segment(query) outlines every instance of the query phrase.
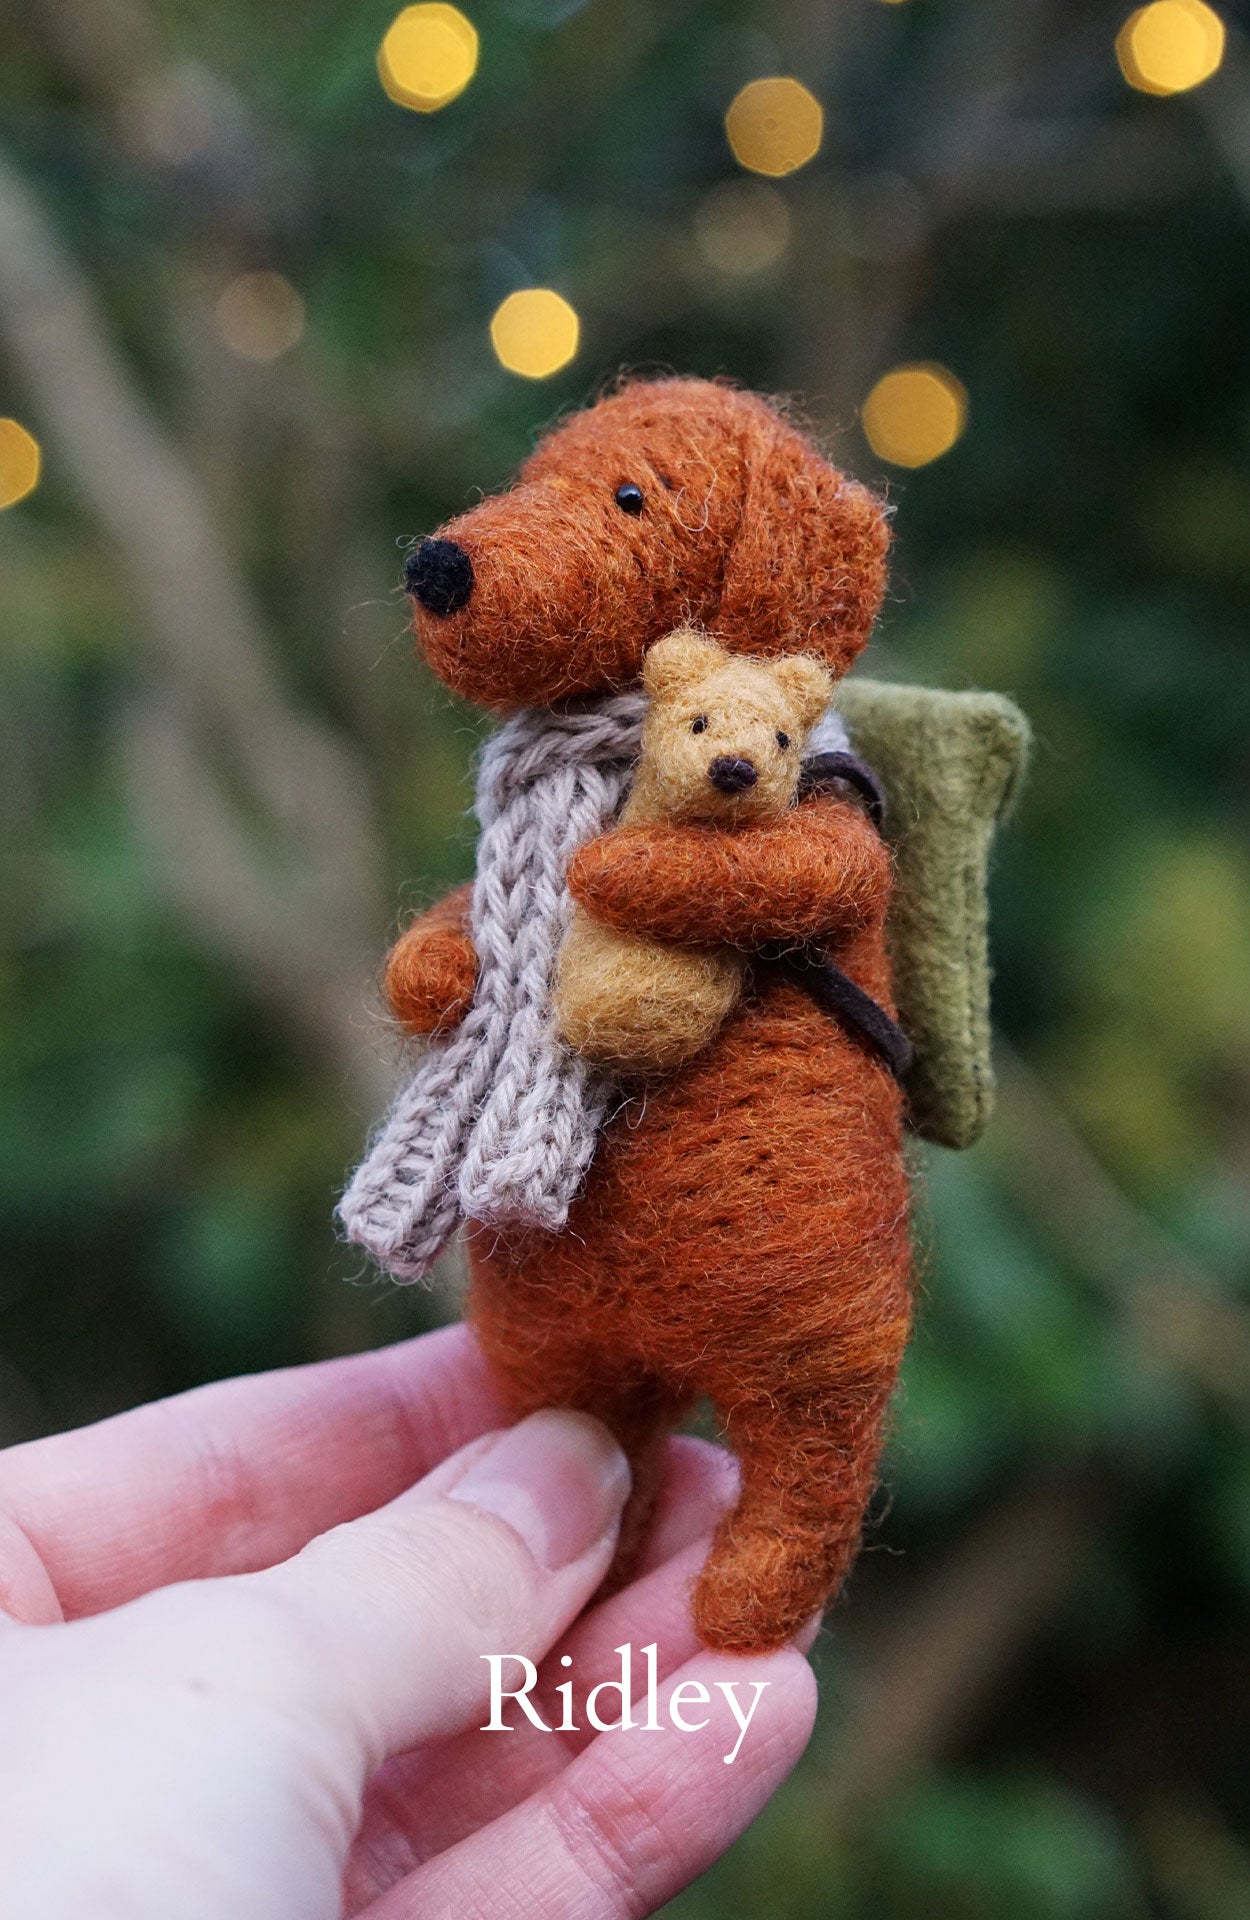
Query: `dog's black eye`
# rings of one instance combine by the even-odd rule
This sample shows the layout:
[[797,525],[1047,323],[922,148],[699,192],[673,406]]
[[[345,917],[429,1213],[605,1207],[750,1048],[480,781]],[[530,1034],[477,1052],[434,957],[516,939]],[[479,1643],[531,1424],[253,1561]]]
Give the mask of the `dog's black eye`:
[[700,715],[695,717],[691,724],[690,730],[694,734],[700,734],[706,730],[709,724],[707,715]]
[[777,745],[783,750],[789,749],[790,741],[790,736],[783,731],[778,730],[776,734]]
[[619,486],[615,493],[615,502],[624,512],[635,516],[642,513],[644,505],[644,496],[642,490],[637,484],[628,482]]

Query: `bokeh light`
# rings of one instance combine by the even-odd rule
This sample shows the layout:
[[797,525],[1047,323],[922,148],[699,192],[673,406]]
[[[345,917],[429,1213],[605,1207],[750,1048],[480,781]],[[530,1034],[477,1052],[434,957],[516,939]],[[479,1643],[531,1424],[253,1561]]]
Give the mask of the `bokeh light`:
[[1116,54],[1126,81],[1138,91],[1164,96],[1191,89],[1209,79],[1223,63],[1226,36],[1223,21],[1203,0],[1157,0],[1131,14],[1116,39]]
[[813,94],[796,78],[769,76],[744,85],[732,102],[725,116],[726,135],[736,160],[750,171],[772,177],[786,176],[811,160],[819,150],[823,135],[823,109]]
[[894,465],[918,469],[951,450],[966,426],[968,403],[966,388],[949,370],[934,362],[899,366],[878,380],[864,403],[861,416],[864,433],[875,455]]
[[32,492],[39,483],[42,460],[40,446],[32,434],[14,418],[0,418],[0,510],[13,506]]
[[695,242],[701,257],[716,271],[732,278],[756,275],[776,265],[786,253],[791,237],[791,217],[784,195],[763,181],[735,179],[716,186],[701,200],[695,214]]
[[479,53],[478,33],[465,15],[452,5],[435,3],[409,6],[396,17],[380,44],[377,59],[378,74],[386,94],[398,104],[419,112],[434,112],[451,102],[468,86],[477,68]]
[[305,310],[301,296],[285,277],[271,270],[242,273],[229,283],[217,301],[216,318],[219,333],[228,347],[242,359],[261,364],[272,362],[299,343],[304,334]]
[[552,375],[574,358],[578,348],[581,326],[576,312],[562,296],[550,288],[527,288],[512,293],[498,307],[490,323],[490,336],[498,360],[509,371],[535,380]]

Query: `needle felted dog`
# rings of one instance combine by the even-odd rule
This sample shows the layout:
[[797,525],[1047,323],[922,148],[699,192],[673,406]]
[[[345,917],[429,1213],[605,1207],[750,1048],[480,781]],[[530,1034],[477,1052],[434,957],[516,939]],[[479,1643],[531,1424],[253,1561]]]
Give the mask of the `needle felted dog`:
[[[700,1395],[712,1400],[741,1464],[741,1498],[718,1532],[694,1594],[695,1623],[707,1644],[732,1650],[774,1647],[835,1592],[855,1552],[911,1312],[902,1089],[861,1024],[833,1013],[782,967],[760,969],[700,1052],[632,1099],[565,1045],[556,1031],[551,995],[569,893],[589,920],[629,940],[735,951],[834,947],[845,976],[883,1016],[894,1013],[886,935],[893,863],[875,824],[836,784],[730,832],[644,808],[617,822],[639,746],[647,656],[678,625],[697,626],[729,654],[794,666],[809,655],[836,681],[863,648],[883,593],[887,530],[881,503],[823,461],[807,438],[763,399],[718,383],[679,379],[628,384],[547,434],[510,490],[473,507],[411,553],[406,569],[418,646],[448,687],[502,716],[480,766],[478,878],[408,927],[389,958],[386,987],[397,1018],[430,1046],[339,1206],[347,1233],[400,1278],[421,1276],[461,1220],[468,1224],[469,1317],[516,1416],[553,1404],[590,1410],[608,1422],[630,1457],[635,1489],[618,1560],[622,1572],[645,1524],[663,1438]],[[941,895],[976,902],[988,828]],[[925,705],[910,728],[936,764]],[[956,1005],[948,966],[941,1019]]]
[[[644,660],[641,685],[648,698],[640,755],[620,821],[622,826],[676,822],[729,832],[775,817],[795,802],[805,737],[828,705],[832,683],[827,670],[805,655],[761,662],[733,656],[693,629],[680,629],[654,643]],[[583,1058],[630,1075],[660,1072],[678,1067],[710,1042],[741,993],[748,964],[744,952],[728,945],[682,946],[612,929],[577,905],[558,956],[554,995],[555,1020],[560,1037]]]

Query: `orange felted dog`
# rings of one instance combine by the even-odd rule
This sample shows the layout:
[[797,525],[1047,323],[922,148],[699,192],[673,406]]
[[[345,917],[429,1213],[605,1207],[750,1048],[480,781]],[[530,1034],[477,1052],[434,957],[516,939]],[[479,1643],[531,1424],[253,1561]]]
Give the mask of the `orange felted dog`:
[[[719,1531],[693,1597],[697,1627],[708,1645],[745,1651],[780,1644],[829,1599],[855,1553],[910,1316],[908,1190],[902,1151],[903,1094],[877,1049],[780,969],[756,967],[707,1046],[637,1097],[611,1101],[563,1229],[499,1217],[469,1227],[469,1317],[517,1416],[551,1404],[587,1409],[608,1422],[631,1457],[636,1489],[620,1555],[622,1572],[645,1524],[661,1440],[701,1395],[711,1399],[742,1466],[741,1499]],[[714,382],[671,380],[627,385],[547,435],[510,491],[474,507],[412,553],[406,570],[420,649],[449,688],[506,716],[541,707],[555,729],[584,723],[598,701],[624,712],[650,647],[679,625],[697,626],[728,653],[768,661],[808,655],[836,680],[862,649],[882,597],[887,530],[879,501],[828,465],[799,431],[762,399]],[[729,830],[649,812],[570,848],[563,876],[581,914],[633,940],[754,952],[804,944],[835,952],[839,968],[886,1012],[893,1012],[884,932],[892,861],[873,823],[853,800],[828,790]],[[454,1036],[463,1021],[486,1020],[487,954],[475,952],[467,888],[409,926],[388,961],[387,988],[396,1017],[413,1033]]]

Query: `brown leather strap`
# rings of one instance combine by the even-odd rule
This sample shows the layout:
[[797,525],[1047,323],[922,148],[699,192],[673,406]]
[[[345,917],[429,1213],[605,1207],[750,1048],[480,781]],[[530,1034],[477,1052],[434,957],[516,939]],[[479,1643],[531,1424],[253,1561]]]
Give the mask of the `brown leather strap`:
[[800,798],[822,792],[836,791],[839,784],[849,785],[879,833],[883,830],[887,806],[885,792],[874,770],[858,756],[848,751],[828,751],[804,757],[800,777]]
[[915,1049],[900,1025],[884,1008],[812,943],[793,944],[773,942],[758,950],[759,961],[808,993],[823,1010],[851,1025],[874,1047],[896,1080],[903,1085],[915,1061]]
[[[759,961],[806,991],[822,1009],[853,1027],[874,1047],[896,1080],[903,1085],[915,1062],[915,1048],[898,1022],[814,943],[793,944],[779,941],[766,944],[757,951]],[[883,828],[886,804],[884,791],[873,769],[849,751],[815,754],[803,762],[800,795],[833,790],[843,783],[853,790],[879,834]]]

